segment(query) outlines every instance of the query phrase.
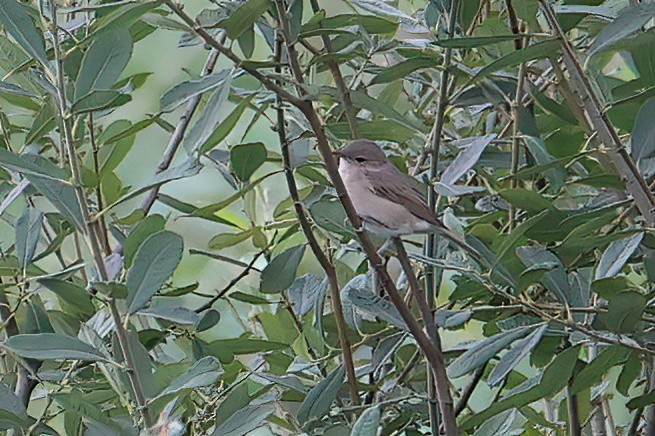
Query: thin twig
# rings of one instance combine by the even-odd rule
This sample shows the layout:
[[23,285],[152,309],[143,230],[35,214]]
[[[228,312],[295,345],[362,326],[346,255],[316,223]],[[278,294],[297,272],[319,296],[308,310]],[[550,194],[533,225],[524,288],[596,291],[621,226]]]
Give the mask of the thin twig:
[[633,197],[641,214],[646,221],[647,225],[651,226],[655,224],[655,198],[635,164],[623,145],[616,131],[604,112],[601,104],[570,43],[567,39],[558,21],[550,0],[540,0],[544,14],[552,32],[561,42],[564,64],[578,92],[574,95],[579,97],[581,105],[602,142],[607,146],[608,155],[619,173],[625,179],[627,189]]
[[487,362],[477,369],[474,373],[472,381],[466,387],[462,393],[457,404],[455,408],[455,416],[458,416],[465,410],[469,400],[471,397],[475,389],[481,380],[486,368]]
[[[278,96],[277,103],[277,123],[276,128],[280,144],[285,176],[290,196],[293,201],[295,213],[303,232],[314,255],[324,271],[328,280],[332,307],[335,318],[344,364],[346,371],[352,405],[358,405],[360,401],[353,359],[350,342],[347,336],[347,324],[344,316],[339,287],[335,268],[323,251],[314,234],[301,201],[291,164],[291,158],[289,148],[289,142],[286,134],[285,113],[282,100]],[[284,41],[278,33],[276,40],[275,56],[276,64],[280,65],[282,50]],[[276,72],[281,74],[281,67],[276,66]]]

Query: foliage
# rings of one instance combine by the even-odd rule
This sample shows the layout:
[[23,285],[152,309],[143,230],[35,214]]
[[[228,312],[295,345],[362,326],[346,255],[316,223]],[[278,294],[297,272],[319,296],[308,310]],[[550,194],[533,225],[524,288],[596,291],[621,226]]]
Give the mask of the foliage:
[[[169,0],[68,2],[1,0],[0,5],[0,213],[6,224],[0,237],[0,361],[0,427],[21,434],[137,434],[144,429],[170,434],[242,435],[264,426],[278,434],[427,434],[435,432],[481,434],[604,431],[606,424],[627,434],[654,432],[650,410],[655,402],[652,293],[655,276],[655,199],[650,189],[655,175],[653,33],[654,2],[567,0],[554,6],[549,0],[343,0],[244,0],[176,3]],[[414,267],[391,279],[345,195],[330,151],[357,137],[378,141],[396,165],[430,187],[428,197],[451,232],[463,235],[480,256],[471,256],[440,238],[413,236],[409,255]],[[179,51],[207,58],[203,72],[179,64],[189,76],[161,94],[160,111],[131,122],[125,114],[129,104],[143,98],[138,89],[163,74],[129,69],[160,34],[179,38]],[[171,137],[156,171],[132,186],[120,174],[120,166],[139,157],[134,140],[156,129]],[[201,170],[228,184],[231,194],[207,203],[166,194],[167,186],[198,177]],[[210,292],[206,283],[179,282],[178,273],[202,256],[212,261],[227,286]],[[197,225],[205,246],[196,248],[173,230],[180,216]],[[243,335],[227,330],[220,302],[239,303]],[[229,256],[235,245],[249,250],[243,261]],[[269,125],[278,136],[253,133],[258,124]],[[371,289],[373,264],[384,292]],[[224,263],[239,267],[236,277],[225,277]],[[268,198],[283,191],[282,200],[269,208]],[[255,274],[260,286],[245,285],[245,278]],[[396,256],[409,260],[399,246]]]

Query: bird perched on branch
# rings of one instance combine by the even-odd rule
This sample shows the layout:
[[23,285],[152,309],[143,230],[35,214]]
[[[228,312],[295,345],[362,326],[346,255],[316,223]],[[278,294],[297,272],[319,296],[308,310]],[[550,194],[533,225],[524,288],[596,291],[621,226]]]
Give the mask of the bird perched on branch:
[[392,239],[411,234],[435,232],[446,237],[467,251],[477,259],[481,258],[479,253],[459,236],[445,227],[438,219],[433,209],[427,205],[419,182],[401,171],[389,160],[383,151],[375,142],[368,140],[354,140],[345,147],[333,153],[340,158],[339,172],[356,211],[364,223],[365,228],[373,233]]

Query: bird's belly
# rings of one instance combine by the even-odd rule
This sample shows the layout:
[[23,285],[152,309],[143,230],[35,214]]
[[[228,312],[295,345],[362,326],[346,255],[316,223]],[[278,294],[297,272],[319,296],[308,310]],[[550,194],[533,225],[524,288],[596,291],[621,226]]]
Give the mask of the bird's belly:
[[374,233],[386,236],[397,236],[429,231],[432,226],[427,222],[410,213],[405,207],[401,205],[374,194],[368,188],[359,184],[355,184],[350,186],[347,185],[347,189],[358,215],[364,220],[365,226],[368,230]]

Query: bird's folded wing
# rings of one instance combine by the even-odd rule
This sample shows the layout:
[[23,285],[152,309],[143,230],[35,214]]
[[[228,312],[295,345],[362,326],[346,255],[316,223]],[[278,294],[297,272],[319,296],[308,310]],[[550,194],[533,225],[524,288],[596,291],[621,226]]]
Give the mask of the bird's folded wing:
[[394,165],[389,165],[385,171],[373,171],[367,174],[371,189],[373,193],[395,203],[405,206],[412,214],[421,219],[430,223],[439,224],[434,212],[429,208],[425,201],[418,182],[407,175],[396,169]]

